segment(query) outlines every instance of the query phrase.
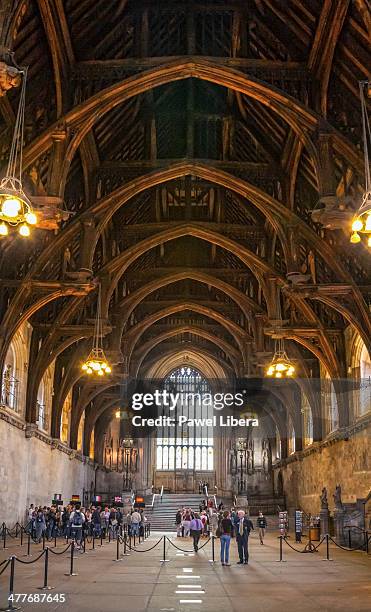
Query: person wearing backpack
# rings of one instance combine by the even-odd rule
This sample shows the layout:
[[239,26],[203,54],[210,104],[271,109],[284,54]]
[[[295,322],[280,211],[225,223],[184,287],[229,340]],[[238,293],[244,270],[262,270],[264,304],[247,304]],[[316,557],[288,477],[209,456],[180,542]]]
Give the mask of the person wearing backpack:
[[190,532],[193,539],[193,545],[195,552],[198,552],[198,546],[200,537],[202,532],[203,526],[202,522],[198,514],[196,513],[190,523]]
[[81,543],[83,534],[83,526],[85,522],[85,517],[81,510],[81,506],[76,506],[75,510],[71,513],[70,517],[71,535],[75,540],[77,545],[81,547]]

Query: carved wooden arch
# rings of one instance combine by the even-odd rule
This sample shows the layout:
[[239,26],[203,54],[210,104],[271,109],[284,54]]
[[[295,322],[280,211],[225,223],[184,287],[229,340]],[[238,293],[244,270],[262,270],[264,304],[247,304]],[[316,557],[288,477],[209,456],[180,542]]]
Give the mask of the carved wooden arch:
[[[276,271],[272,269],[268,264],[244,247],[236,243],[232,240],[214,232],[201,228],[194,223],[185,223],[175,228],[170,228],[146,239],[138,243],[112,260],[109,264],[104,267],[102,271],[111,272],[118,271],[111,281],[110,287],[105,297],[106,302],[102,312],[107,313],[108,303],[120,277],[124,274],[128,266],[139,256],[151,248],[163,243],[180,237],[184,235],[191,235],[214,243],[234,253],[256,275],[256,270],[251,267],[251,261],[253,266],[258,266],[262,274],[268,275],[272,278],[276,277],[278,282],[283,285],[284,281]],[[292,298],[303,313],[311,321],[320,323],[311,308],[299,295],[292,294]],[[269,291],[261,276],[259,280],[267,304],[268,314],[269,318],[275,318],[275,308],[274,297]],[[333,350],[326,337],[326,335],[322,330],[321,337],[328,351],[332,354]],[[126,254],[129,250],[129,256]]]
[[261,287],[267,304],[268,311],[274,316],[274,304],[269,293],[263,277],[264,274],[275,277],[283,284],[283,280],[278,273],[266,262],[256,255],[252,251],[231,239],[226,237],[221,234],[202,227],[193,222],[185,223],[176,227],[167,229],[145,239],[130,247],[125,251],[113,259],[101,269],[100,273],[103,276],[110,276],[110,284],[102,300],[102,311],[105,317],[108,313],[108,305],[114,290],[117,284],[129,266],[137,259],[147,251],[161,244],[186,236],[191,236],[217,245],[235,254],[251,271],[254,276],[256,276]]
[[137,377],[141,365],[149,352],[159,344],[168,339],[183,333],[190,333],[204,338],[223,350],[228,356],[235,368],[236,374],[238,374],[238,361],[243,359],[243,355],[240,355],[239,351],[232,346],[229,342],[205,330],[198,326],[192,325],[183,325],[166,331],[153,338],[151,338],[139,347],[136,352],[133,353],[132,360],[134,363],[135,371],[130,373],[131,376]]
[[88,416],[85,416],[84,429],[84,434],[83,451],[85,455],[89,454],[91,435],[95,428],[96,423],[99,418],[105,411],[113,408],[118,402],[118,398],[111,399],[106,401],[103,397],[101,402],[99,406],[93,405],[93,410],[89,411]]
[[248,336],[244,329],[234,322],[213,309],[191,301],[180,301],[171,306],[161,309],[146,317],[134,326],[124,335],[123,340],[129,344],[129,350],[132,351],[143,333],[156,322],[166,317],[179,312],[188,311],[197,312],[214,320],[226,329],[233,337],[240,348],[242,353],[244,350],[244,341]]
[[102,383],[96,387],[91,388],[90,393],[88,388],[85,397],[81,396],[80,397],[76,405],[72,407],[71,416],[71,427],[70,444],[71,448],[77,448],[77,443],[78,429],[81,417],[88,404],[96,398],[99,394],[117,386],[117,381],[112,381],[112,380],[105,383],[106,384]]
[[[20,24],[21,26],[21,21],[27,9],[28,3],[29,5],[29,0],[16,0],[13,5],[11,9],[11,17],[7,31],[5,39],[1,41],[1,45],[3,48],[13,50],[13,43],[17,35]],[[10,10],[10,7],[4,7],[4,11]]]
[[80,221],[88,214],[100,219],[96,235],[96,242],[92,245],[90,258],[92,263],[94,249],[100,233],[116,211],[133,197],[145,190],[168,181],[176,179],[186,175],[194,175],[234,191],[244,198],[248,198],[270,221],[279,234],[285,254],[287,250],[285,231],[279,219],[284,219],[286,225],[296,226],[314,250],[320,254],[337,275],[341,279],[354,286],[352,277],[339,263],[331,248],[301,219],[280,202],[263,191],[247,182],[217,168],[213,168],[198,162],[182,161],[160,170],[146,174],[125,184],[97,202],[72,221],[40,255],[37,261],[25,277],[25,281],[29,280],[41,270],[75,235],[80,232]]
[[74,356],[76,358],[69,360],[63,380],[61,382],[60,388],[56,391],[53,397],[51,423],[51,431],[52,437],[58,438],[59,436],[60,421],[64,403],[70,390],[83,375],[83,373],[80,368],[76,367],[79,358],[83,359],[84,356],[88,353],[89,347],[85,343],[79,347]]
[[189,365],[196,368],[208,379],[221,379],[226,378],[231,375],[232,371],[229,365],[221,359],[212,354],[202,347],[195,347],[191,344],[188,348],[174,348],[174,347],[162,352],[161,357],[155,356],[151,359],[143,363],[139,375],[143,378],[163,378],[177,367],[185,366]]
[[153,292],[168,285],[182,280],[189,279],[208,285],[212,286],[229,296],[234,301],[246,318],[252,322],[251,311],[256,312],[262,312],[261,308],[254,301],[232,285],[207,273],[201,272],[194,270],[185,270],[182,272],[173,273],[153,280],[147,283],[130,294],[119,303],[115,309],[115,313],[120,314],[120,324],[123,329],[129,317],[136,307],[147,297]]
[[366,325],[366,329],[363,328],[355,314],[350,311],[346,306],[335,299],[321,294],[310,296],[314,299],[320,301],[341,314],[345,318],[361,337],[370,355],[371,355],[371,317],[369,311],[368,311],[364,309],[365,303],[363,299],[361,303],[359,300],[359,295],[355,296],[357,304],[361,312],[365,310],[365,315],[362,321]]
[[27,299],[30,294],[30,282],[24,282],[23,286],[19,289],[15,297],[12,301],[0,325],[0,336],[2,336],[2,340],[0,352],[0,368],[1,368],[5,358],[7,350],[12,338],[21,325],[40,309],[50,302],[64,296],[72,295],[76,295],[76,289],[61,284],[59,288],[43,296],[39,299],[35,298],[35,302],[23,311],[22,301]]
[[[104,89],[70,111],[61,119],[66,127],[78,129],[68,147],[63,172],[60,194],[63,198],[64,185],[70,164],[79,145],[98,119],[124,101],[165,84],[189,78],[201,79],[232,90],[253,98],[268,107],[285,120],[304,143],[313,160],[318,175],[319,162],[315,148],[308,132],[315,131],[319,120],[319,116],[293,97],[273,86],[232,68],[217,65],[205,58],[185,57],[161,65],[128,78]],[[51,146],[52,134],[59,125],[55,122],[25,150],[25,167],[31,165],[37,157]]]
[[71,314],[72,315],[80,303],[80,298],[75,298],[62,310],[53,323],[53,327],[50,332],[45,338],[42,343],[41,349],[32,365],[33,377],[28,379],[27,392],[27,401],[30,418],[28,419],[32,422],[34,415],[34,409],[32,408],[36,403],[36,398],[39,385],[43,375],[47,368],[63,351],[76,342],[93,335],[94,328],[91,329],[91,333],[77,334],[68,338],[60,342],[60,331],[59,326],[65,324]]
[[[318,236],[304,221],[280,202],[257,187],[218,168],[208,166],[199,162],[190,162],[186,161],[172,165],[168,169],[158,172],[154,172],[135,180],[136,189],[134,194],[129,188],[130,184],[120,187],[105,198],[97,202],[90,210],[100,218],[97,228],[96,241],[106,225],[118,209],[134,195],[149,188],[185,175],[193,175],[231,190],[243,197],[249,199],[267,219],[280,239],[288,268],[290,263],[290,254],[288,242],[284,225],[295,226],[297,230],[314,250],[319,253],[340,279],[355,286],[352,277],[340,264],[331,247]],[[91,263],[93,256],[93,246],[92,244]]]

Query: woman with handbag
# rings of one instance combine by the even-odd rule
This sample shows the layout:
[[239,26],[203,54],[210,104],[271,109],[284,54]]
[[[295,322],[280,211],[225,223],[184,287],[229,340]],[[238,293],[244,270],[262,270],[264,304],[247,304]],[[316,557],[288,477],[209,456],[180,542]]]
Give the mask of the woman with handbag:
[[222,566],[230,566],[229,559],[229,552],[231,539],[233,532],[233,524],[230,517],[230,513],[228,511],[224,511],[222,519],[217,530],[217,536],[220,532],[220,541],[221,547],[220,554],[221,562]]

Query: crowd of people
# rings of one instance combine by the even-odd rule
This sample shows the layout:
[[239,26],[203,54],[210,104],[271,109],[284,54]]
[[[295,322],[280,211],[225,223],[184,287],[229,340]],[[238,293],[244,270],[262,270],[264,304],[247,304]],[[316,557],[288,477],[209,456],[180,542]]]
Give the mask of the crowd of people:
[[83,536],[106,537],[109,533],[114,540],[121,529],[126,524],[128,535],[143,535],[146,518],[142,509],[132,509],[125,514],[120,507],[112,506],[96,506],[92,505],[86,508],[77,503],[75,505],[42,507],[31,504],[27,512],[27,527],[25,531],[29,531],[36,542],[40,542],[43,536],[48,539],[63,535],[66,539],[74,538],[77,544],[81,544]]
[[[249,558],[248,542],[250,533],[254,528],[253,523],[243,510],[237,510],[233,508],[230,510],[225,510],[221,502],[216,510],[211,502],[207,503],[204,501],[200,506],[200,512],[194,512],[191,508],[185,507],[177,511],[175,520],[177,537],[192,537],[194,550],[198,552],[200,538],[212,535],[220,538],[220,558],[222,566],[230,566],[229,559],[230,546],[232,538],[236,539],[238,553],[239,559],[238,564],[248,564]],[[264,545],[264,539],[267,526],[267,520],[261,511],[256,522],[261,545]]]

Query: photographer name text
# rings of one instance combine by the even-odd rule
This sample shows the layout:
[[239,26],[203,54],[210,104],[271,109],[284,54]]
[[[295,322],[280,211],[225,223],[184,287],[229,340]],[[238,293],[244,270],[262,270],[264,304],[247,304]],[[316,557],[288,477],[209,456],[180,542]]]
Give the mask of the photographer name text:
[[253,418],[243,418],[231,416],[215,415],[210,418],[190,418],[184,415],[179,415],[177,418],[169,416],[160,416],[156,418],[144,418],[138,415],[132,417],[132,424],[136,427],[191,427],[259,427],[259,419]]

